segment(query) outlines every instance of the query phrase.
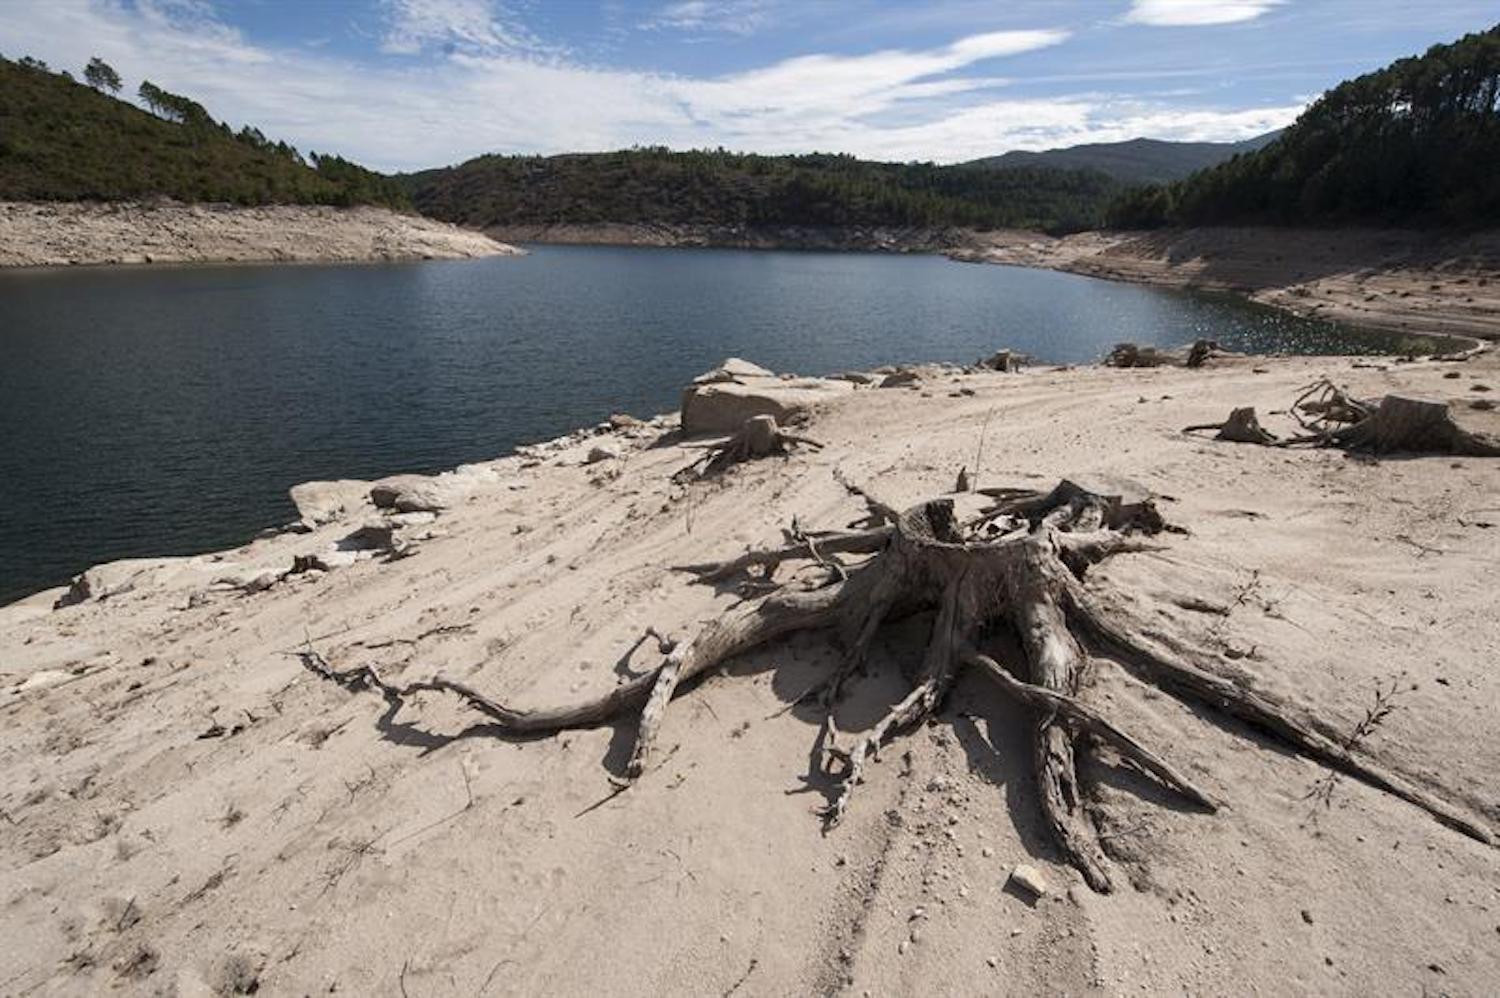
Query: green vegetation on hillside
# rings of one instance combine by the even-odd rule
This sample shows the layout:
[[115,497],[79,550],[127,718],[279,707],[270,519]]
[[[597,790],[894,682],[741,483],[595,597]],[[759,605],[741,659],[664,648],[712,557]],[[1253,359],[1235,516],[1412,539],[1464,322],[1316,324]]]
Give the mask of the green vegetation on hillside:
[[807,226],[1028,227],[1068,232],[1097,225],[1118,184],[1099,172],[1044,169],[995,170],[870,162],[845,155],[762,156],[715,151],[674,152],[653,147],[606,153],[543,157],[487,155],[452,168],[422,172],[404,177],[419,211],[447,221],[479,227],[506,224],[672,223],[749,226]]
[[1500,25],[1349,81],[1327,92],[1272,144],[1174,184],[1126,191],[1109,208],[1107,224],[1122,228],[1231,223],[1316,224],[1350,223],[1475,225],[1500,223],[1500,30]]
[[1184,142],[1139,138],[1121,142],[1085,144],[1036,152],[1016,151],[972,161],[964,165],[991,169],[1046,168],[1072,170],[1097,170],[1124,184],[1135,185],[1168,183],[1228,160],[1239,154],[1254,151],[1272,142],[1280,132],[1272,132],[1239,142]]
[[0,58],[0,200],[122,200],[164,196],[190,202],[332,204],[378,204],[401,208],[411,207],[405,190],[394,181],[335,156],[310,155],[306,160],[287,143],[271,143],[253,127],[234,133],[198,103],[143,80],[138,92],[153,114],[105,94],[122,86],[117,73],[97,59],[85,70],[85,86],[31,58],[18,63]]

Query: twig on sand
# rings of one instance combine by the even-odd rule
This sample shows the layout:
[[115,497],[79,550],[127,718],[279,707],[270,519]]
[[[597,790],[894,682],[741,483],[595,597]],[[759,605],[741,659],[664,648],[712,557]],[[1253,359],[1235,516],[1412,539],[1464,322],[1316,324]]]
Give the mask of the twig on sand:
[[733,985],[723,992],[722,998],[729,998],[739,990],[754,971],[758,964],[758,958],[752,957],[747,968],[741,976],[735,981]]
[[972,482],[978,482],[982,473],[982,461],[988,426],[995,412],[995,408],[991,407],[987,412],[981,427],[981,431],[979,435],[974,463],[974,473],[972,477]]
[[[1401,695],[1414,687],[1404,687],[1406,675],[1404,671],[1390,678],[1386,685],[1376,684],[1373,701],[1362,718],[1341,744],[1344,751],[1348,752],[1359,746],[1383,724],[1400,705],[1398,700]],[[1317,805],[1321,804],[1326,811],[1331,807],[1341,775],[1337,770],[1331,770],[1314,782],[1302,799],[1313,801],[1314,809],[1310,818],[1315,824],[1317,816]]]

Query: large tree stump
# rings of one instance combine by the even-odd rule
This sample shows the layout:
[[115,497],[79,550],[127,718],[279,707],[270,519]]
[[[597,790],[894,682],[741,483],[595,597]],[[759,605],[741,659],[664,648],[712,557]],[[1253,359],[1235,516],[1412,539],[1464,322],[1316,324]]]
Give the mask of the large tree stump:
[[1210,429],[1219,430],[1216,439],[1285,447],[1307,445],[1339,447],[1350,451],[1424,453],[1436,453],[1469,456],[1500,456],[1500,441],[1462,428],[1453,419],[1448,405],[1444,401],[1389,394],[1378,401],[1355,399],[1325,378],[1303,389],[1290,410],[1305,431],[1302,435],[1281,439],[1262,428],[1252,407],[1235,408],[1224,423],[1194,425],[1184,428],[1185,433]]
[[1332,434],[1332,442],[1345,448],[1383,453],[1397,452],[1438,453],[1473,456],[1500,456],[1500,443],[1479,434],[1464,430],[1455,423],[1446,402],[1398,395],[1386,395],[1366,418]]
[[[349,689],[375,689],[398,708],[407,698],[427,690],[454,693],[505,732],[547,732],[593,725],[636,712],[640,723],[624,779],[633,781],[648,769],[667,705],[683,686],[734,656],[799,630],[830,629],[841,637],[845,655],[816,693],[827,711],[818,738],[820,766],[837,781],[822,814],[829,829],[845,817],[862,776],[884,743],[935,715],[961,672],[970,668],[1034,711],[1032,737],[1039,804],[1061,852],[1095,890],[1108,891],[1112,881],[1075,763],[1082,735],[1104,743],[1169,789],[1207,812],[1217,808],[1217,797],[1084,701],[1091,651],[1107,652],[1138,677],[1177,697],[1230,715],[1323,763],[1412,803],[1466,835],[1489,843],[1492,832],[1479,821],[1414,781],[1377,765],[1324,719],[1261,690],[1244,678],[1226,676],[1212,655],[1173,651],[1113,613],[1084,580],[1091,565],[1126,552],[1149,550],[1166,524],[1151,501],[1128,502],[1065,481],[1051,491],[985,490],[1000,501],[966,522],[956,518],[953,500],[941,497],[898,512],[864,493],[872,524],[864,529],[804,534],[794,543],[688,569],[713,582],[759,567],[763,586],[785,561],[868,554],[821,589],[781,588],[741,603],[670,649],[659,668],[583,703],[520,710],[499,702],[464,684],[440,677],[406,684],[387,683],[370,665],[337,672],[310,649],[301,656],[309,668]],[[836,725],[834,709],[882,624],[891,616],[921,611],[933,614],[929,641],[906,698],[866,732],[844,734]],[[997,660],[993,649],[1004,646],[1020,649],[1013,659]]]
[[1166,366],[1179,366],[1191,368],[1201,368],[1209,359],[1225,353],[1216,341],[1208,339],[1197,339],[1185,350],[1162,349],[1153,346],[1124,342],[1115,345],[1106,357],[1104,363],[1108,366],[1123,368],[1152,368]]

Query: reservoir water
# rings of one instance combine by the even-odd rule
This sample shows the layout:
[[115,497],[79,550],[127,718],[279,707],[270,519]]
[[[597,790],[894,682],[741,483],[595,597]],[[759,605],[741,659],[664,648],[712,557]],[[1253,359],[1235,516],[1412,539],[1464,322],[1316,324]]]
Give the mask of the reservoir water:
[[503,455],[517,444],[555,436],[619,410],[645,416],[674,408],[682,384],[730,354],[805,375],[919,360],[969,362],[1004,346],[1049,362],[1090,362],[1119,340],[1175,345],[1208,335],[1230,349],[1316,353],[1374,352],[1398,348],[1401,339],[1302,320],[1234,301],[1113,283],[1060,273],[887,255],[537,246],[528,257],[361,266],[247,266],[0,272],[0,604],[57,583],[93,564],[124,557],[193,553],[241,544],[260,529],[295,518],[286,490],[298,481],[436,470]]

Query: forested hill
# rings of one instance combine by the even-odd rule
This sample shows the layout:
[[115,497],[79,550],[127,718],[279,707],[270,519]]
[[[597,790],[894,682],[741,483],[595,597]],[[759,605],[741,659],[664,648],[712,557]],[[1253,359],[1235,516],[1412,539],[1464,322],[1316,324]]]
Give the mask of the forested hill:
[[1118,184],[1099,172],[1044,169],[995,170],[870,162],[843,155],[761,156],[715,151],[672,152],[661,148],[638,148],[619,152],[541,157],[488,155],[448,168],[403,176],[419,211],[442,220],[479,227],[503,224],[655,223],[763,226],[907,226],[1026,227],[1070,231],[1097,225]]
[[1239,142],[1184,142],[1139,138],[1121,142],[1085,144],[1036,152],[1018,150],[969,162],[968,166],[996,169],[1011,169],[1025,167],[1045,167],[1074,170],[1085,169],[1103,172],[1123,184],[1134,185],[1169,183],[1230,159],[1239,154],[1254,151],[1272,142],[1280,132],[1272,132]]
[[1121,228],[1232,223],[1313,224],[1493,225],[1500,222],[1500,25],[1344,83],[1327,92],[1271,145],[1165,187],[1144,188],[1124,193],[1109,209],[1108,224]]
[[155,113],[150,113],[109,95],[123,85],[112,69],[95,60],[84,74],[94,85],[87,85],[29,58],[16,63],[0,57],[0,200],[123,200],[163,196],[191,202],[326,204],[380,204],[401,208],[411,206],[404,189],[393,181],[335,156],[302,156],[292,146],[267,140],[258,130],[247,127],[237,133],[215,121],[199,103],[142,81],[138,92]]

